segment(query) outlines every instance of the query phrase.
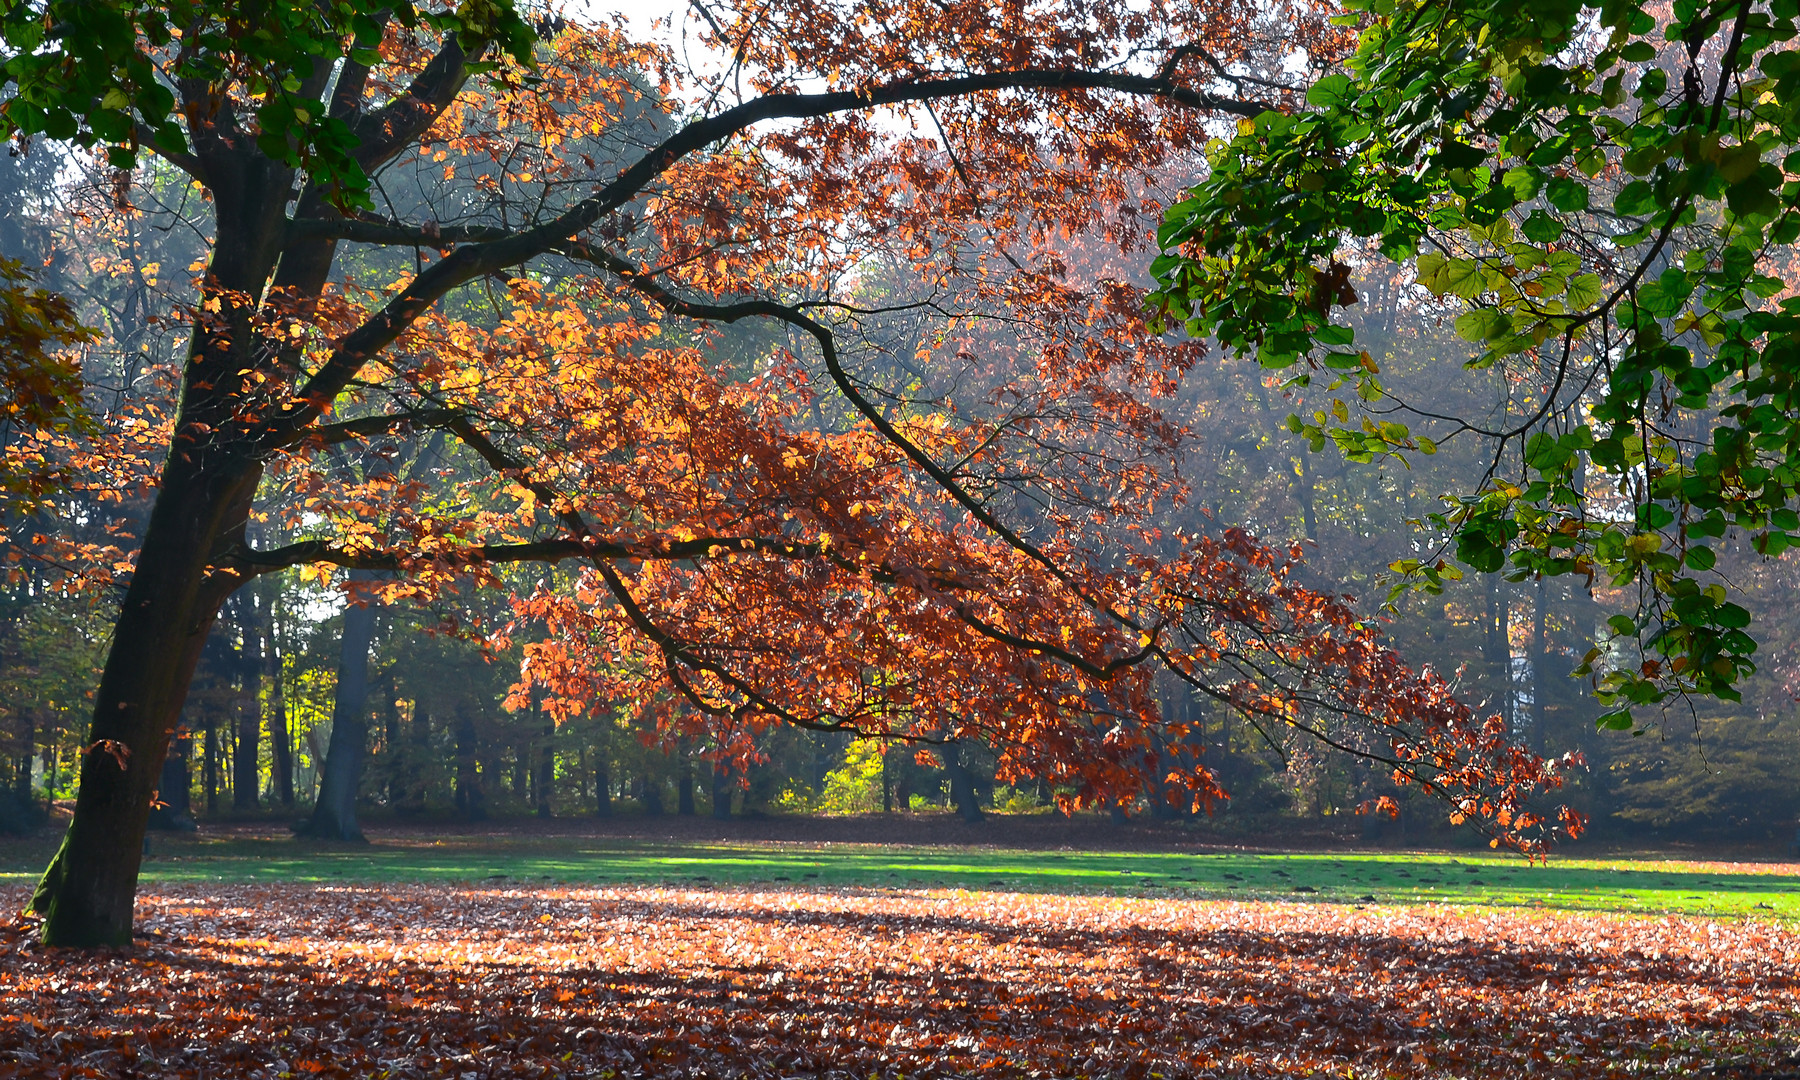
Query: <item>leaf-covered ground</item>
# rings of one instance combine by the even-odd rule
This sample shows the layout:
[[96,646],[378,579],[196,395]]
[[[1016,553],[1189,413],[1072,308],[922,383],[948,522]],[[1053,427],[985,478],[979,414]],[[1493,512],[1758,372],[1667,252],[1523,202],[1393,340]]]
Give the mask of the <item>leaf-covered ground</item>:
[[[922,890],[299,884],[171,882],[149,886],[139,906],[145,941],[131,952],[97,955],[41,950],[24,922],[0,929],[0,1076],[659,1076],[894,1076],[1433,1077],[1785,1075],[1800,1034],[1800,936],[1776,923],[1447,908]],[[17,911],[26,890],[9,885],[0,900]]]

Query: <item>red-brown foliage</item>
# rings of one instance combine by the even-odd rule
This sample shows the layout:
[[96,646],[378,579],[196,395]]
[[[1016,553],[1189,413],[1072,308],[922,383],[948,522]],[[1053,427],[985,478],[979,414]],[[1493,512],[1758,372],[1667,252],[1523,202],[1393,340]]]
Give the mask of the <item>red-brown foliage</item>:
[[[146,942],[134,952],[87,954],[41,949],[23,924],[0,930],[0,1076],[554,1076],[840,1076],[1001,1075],[1469,1077],[1687,1075],[1706,1067],[1755,1076],[1793,1044],[1800,936],[1767,924],[1406,908],[924,892],[201,885],[160,885],[139,899]],[[21,891],[0,893],[16,909]]]

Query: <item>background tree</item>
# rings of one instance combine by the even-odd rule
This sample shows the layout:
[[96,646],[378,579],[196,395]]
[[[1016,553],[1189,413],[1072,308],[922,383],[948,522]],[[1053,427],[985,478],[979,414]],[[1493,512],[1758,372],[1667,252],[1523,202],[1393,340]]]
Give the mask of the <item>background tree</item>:
[[[1306,91],[1307,109],[1258,117],[1214,150],[1212,175],[1168,216],[1156,300],[1167,316],[1275,369],[1301,368],[1292,386],[1328,379],[1370,405],[1354,424],[1343,407],[1287,421],[1317,448],[1333,441],[1355,462],[1425,452],[1452,436],[1480,442],[1491,461],[1479,480],[1429,521],[1466,566],[1521,582],[1561,577],[1637,592],[1635,602],[1611,615],[1580,667],[1612,709],[1603,726],[1633,729],[1633,709],[1693,693],[1737,702],[1757,648],[1747,607],[1731,597],[1731,568],[1781,553],[1794,537],[1796,414],[1786,389],[1796,330],[1793,241],[1800,235],[1800,182],[1791,179],[1800,124],[1800,74],[1793,3],[1678,4],[1665,13],[1632,3],[1497,5],[1448,1],[1411,8],[1355,3],[1345,20],[1363,28],[1356,53]],[[1356,263],[1395,259],[1443,309],[1463,342],[1445,350],[1474,370],[1504,373],[1505,407],[1487,416],[1430,407],[1396,390],[1337,310],[1361,301],[1348,281]],[[1439,590],[1447,565],[1433,552],[1394,567]]]

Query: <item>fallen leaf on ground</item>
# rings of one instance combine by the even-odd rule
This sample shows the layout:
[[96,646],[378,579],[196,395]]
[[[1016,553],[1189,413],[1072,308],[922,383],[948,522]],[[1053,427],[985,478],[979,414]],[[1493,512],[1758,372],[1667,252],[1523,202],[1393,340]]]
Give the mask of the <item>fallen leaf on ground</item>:
[[[1148,1076],[1555,1077],[1661,1076],[1741,1063],[1744,1076],[1786,1061],[1800,1030],[1791,1005],[1800,991],[1800,934],[1769,923],[1440,909],[915,891],[170,884],[150,887],[138,902],[143,941],[132,950],[95,954],[39,948],[26,922],[0,930],[0,1077],[238,1075],[437,1077],[642,1076]],[[26,896],[11,888],[0,897],[16,911]]]

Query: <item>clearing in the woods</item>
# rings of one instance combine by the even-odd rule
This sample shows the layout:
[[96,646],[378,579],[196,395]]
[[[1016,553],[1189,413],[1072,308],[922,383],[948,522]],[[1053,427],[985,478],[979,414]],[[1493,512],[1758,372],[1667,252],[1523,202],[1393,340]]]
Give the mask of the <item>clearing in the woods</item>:
[[[1799,1046],[1800,866],[1650,858],[1554,860],[1548,865],[1462,853],[1281,853],[1137,843],[1131,851],[1045,845],[1042,831],[996,830],[1018,846],[945,845],[938,828],[912,829],[913,844],[755,838],[756,824],[665,829],[373,830],[369,847],[306,848],[261,826],[155,841],[140,905],[141,945],[127,953],[91,955],[38,949],[23,922],[0,934],[0,1076],[845,1076],[1252,1077],[1789,1076]],[[26,897],[36,843],[0,848],[0,898],[15,912]]]

